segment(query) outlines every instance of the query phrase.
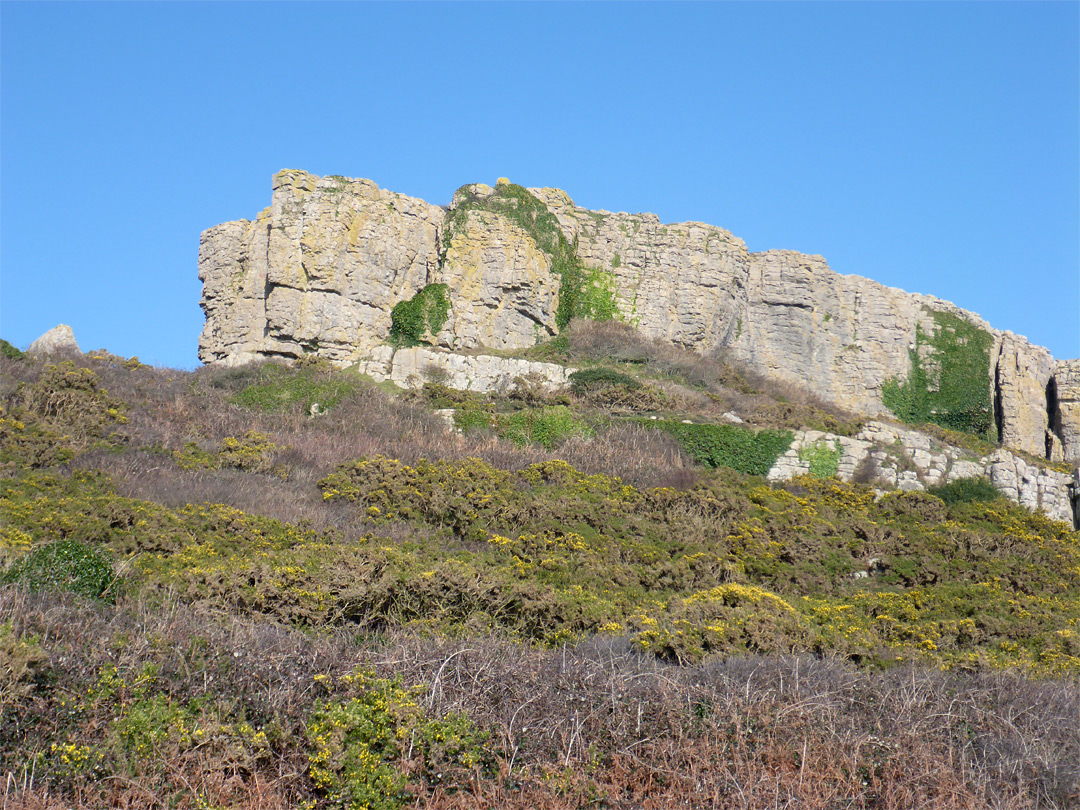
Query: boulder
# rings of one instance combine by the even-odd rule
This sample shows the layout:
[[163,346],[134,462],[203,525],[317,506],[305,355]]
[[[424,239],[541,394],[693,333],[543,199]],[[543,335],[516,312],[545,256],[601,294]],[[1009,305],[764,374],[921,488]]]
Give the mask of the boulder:
[[31,343],[26,353],[33,356],[45,356],[70,351],[81,352],[70,326],[65,324],[60,324],[46,332]]

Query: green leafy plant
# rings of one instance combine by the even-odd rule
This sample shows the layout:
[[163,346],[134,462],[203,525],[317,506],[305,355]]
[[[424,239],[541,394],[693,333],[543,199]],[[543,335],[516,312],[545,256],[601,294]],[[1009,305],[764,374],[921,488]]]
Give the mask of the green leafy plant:
[[800,461],[809,464],[809,475],[818,478],[836,477],[839,461],[843,454],[843,449],[839,442],[835,441],[831,442],[822,439],[811,444],[802,446],[798,453]]
[[113,600],[116,595],[117,583],[110,557],[86,543],[71,539],[61,539],[37,548],[15,562],[2,577],[3,581],[18,583],[32,591],[65,591],[96,599]]
[[390,338],[392,343],[405,346],[416,345],[437,334],[444,326],[448,317],[450,308],[447,284],[428,284],[411,298],[397,303],[391,313],[391,323]]
[[572,435],[586,436],[592,432],[588,425],[574,414],[572,410],[562,405],[545,407],[523,410],[510,415],[497,417],[496,425],[499,435],[523,446],[538,444],[547,449],[552,449]]
[[244,408],[269,412],[280,411],[297,406],[308,412],[314,404],[318,404],[321,411],[327,411],[361,387],[361,381],[347,372],[332,370],[320,365],[301,366],[294,369],[275,363],[265,363],[250,370],[244,369],[231,370],[231,374],[223,375],[221,384],[226,387],[248,383],[230,398],[230,402]]
[[894,378],[887,380],[882,388],[882,402],[899,418],[910,423],[930,423],[979,436],[994,437],[993,413],[989,382],[991,334],[952,313],[933,311],[931,315],[935,323],[935,331],[929,335],[918,326],[915,347],[909,351],[911,370],[906,382],[900,382]]
[[727,467],[747,474],[766,475],[776,461],[791,445],[795,435],[790,431],[760,430],[756,431],[736,425],[690,424],[673,421],[658,421],[651,423],[667,431],[677,438],[685,451],[699,463],[709,467]]

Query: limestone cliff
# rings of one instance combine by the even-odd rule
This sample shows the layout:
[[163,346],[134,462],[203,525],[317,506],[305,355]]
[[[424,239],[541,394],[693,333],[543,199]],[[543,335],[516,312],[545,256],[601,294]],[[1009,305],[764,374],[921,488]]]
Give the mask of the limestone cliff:
[[662,224],[655,215],[584,210],[559,189],[524,189],[508,184],[463,186],[447,209],[379,188],[370,181],[283,171],[274,176],[272,204],[254,220],[225,223],[203,233],[199,259],[206,324],[200,340],[200,358],[207,363],[242,363],[258,357],[318,354],[342,365],[387,366],[394,308],[434,283],[447,285],[449,310],[429,341],[450,350],[517,349],[554,336],[570,315],[613,312],[648,335],[705,353],[720,351],[758,371],[805,387],[825,399],[863,414],[898,414],[994,435],[1007,446],[1039,456],[1080,463],[1080,363],[1059,361],[1022,337],[991,328],[982,319],[943,300],[832,272],[823,258],[786,251],[749,252],[741,240],[721,228],[701,223]]

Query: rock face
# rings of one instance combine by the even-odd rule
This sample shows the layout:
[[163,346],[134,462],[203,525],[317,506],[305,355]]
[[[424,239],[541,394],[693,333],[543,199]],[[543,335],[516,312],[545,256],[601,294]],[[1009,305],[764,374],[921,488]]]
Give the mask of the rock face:
[[1064,461],[1080,467],[1080,359],[1058,362],[1052,381],[1048,385],[1047,397],[1050,415],[1049,420],[1047,457],[1054,461]]
[[[1060,362],[1022,337],[993,329],[980,318],[935,297],[904,292],[860,277],[835,274],[823,258],[786,251],[749,252],[741,240],[719,227],[693,222],[665,225],[656,216],[579,209],[564,191],[529,188],[583,267],[610,288],[619,315],[647,335],[704,353],[721,352],[763,374],[798,385],[831,402],[860,413],[884,416],[905,402],[931,416],[947,405],[979,420],[1007,446],[1039,456],[1080,462],[1080,363]],[[199,261],[206,324],[200,342],[200,358],[207,363],[242,363],[258,357],[296,357],[312,352],[343,365],[386,364],[393,308],[430,284],[447,284],[451,312],[432,342],[454,350],[522,348],[559,333],[555,314],[567,289],[550,252],[506,210],[458,209],[464,199],[498,198],[500,188],[476,184],[459,190],[448,209],[380,189],[369,181],[285,171],[275,174],[272,204],[253,221],[225,223],[203,233]],[[952,350],[986,345],[964,356],[964,390],[957,393]]]
[[60,324],[45,333],[31,343],[27,350],[27,354],[32,355],[44,356],[66,351],[81,352],[71,327],[65,324]]
[[360,369],[378,381],[390,380],[404,388],[417,388],[429,381],[440,382],[454,389],[474,391],[480,393],[506,393],[513,389],[519,379],[527,380],[543,389],[554,390],[567,387],[570,376],[576,369],[553,364],[487,355],[467,355],[419,347],[412,347],[384,353],[382,357],[362,362]]
[[441,344],[458,350],[484,346],[513,349],[531,346],[558,333],[555,321],[560,279],[552,273],[550,260],[524,231],[497,214],[481,211],[468,211],[464,229],[451,237],[437,278],[450,289],[451,317],[438,339]]
[[798,431],[788,451],[778,459],[767,475],[770,480],[779,481],[810,473],[814,451],[834,453],[837,478],[847,481],[854,480],[900,491],[920,491],[959,479],[984,477],[1008,498],[1034,511],[1041,511],[1052,519],[1077,525],[1072,501],[1075,484],[1073,475],[1039,467],[1004,449],[999,449],[984,457],[977,457],[959,448],[937,441],[922,433],[872,421],[867,424],[856,437],[851,438],[815,431]]
[[204,362],[243,363],[262,356],[296,357],[312,351],[341,364],[352,363],[389,334],[391,307],[434,281],[439,265],[439,233],[444,216],[443,209],[416,199],[382,190],[370,181],[335,177],[321,178],[294,170],[275,174],[272,204],[254,220],[227,223],[205,231],[200,244],[199,275],[204,284],[202,305],[207,318],[200,342],[200,357]]

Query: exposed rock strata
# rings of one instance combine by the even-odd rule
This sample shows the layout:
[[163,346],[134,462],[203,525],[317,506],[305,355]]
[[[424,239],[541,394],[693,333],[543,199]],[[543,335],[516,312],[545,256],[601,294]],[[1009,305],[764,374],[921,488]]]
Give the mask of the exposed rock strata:
[[[704,353],[720,351],[764,374],[804,387],[826,400],[862,414],[884,414],[883,391],[887,382],[908,380],[917,339],[938,329],[934,313],[951,313],[985,331],[993,338],[985,382],[988,399],[993,396],[997,430],[1005,445],[1037,455],[1080,461],[1080,367],[1055,361],[1046,350],[939,299],[887,287],[864,278],[835,274],[822,257],[785,251],[749,252],[741,240],[719,227],[693,222],[665,225],[656,216],[579,209],[564,191],[529,189],[553,214],[584,266],[610,274],[620,315],[646,334]],[[447,283],[452,311],[436,342],[447,348],[518,349],[555,334],[560,280],[534,239],[499,213],[469,211],[464,228],[446,237],[447,211],[420,200],[382,190],[371,182],[285,171],[275,174],[272,205],[253,221],[228,222],[203,233],[199,264],[207,321],[199,345],[204,362],[239,363],[262,356],[295,357],[312,352],[345,366],[385,358],[393,306],[431,283]],[[467,198],[489,196],[497,190],[477,183],[456,194],[450,208]]]
[[1080,467],[1080,360],[1070,360],[1057,363],[1053,379],[1048,385],[1047,395],[1050,424],[1047,453],[1048,457],[1056,461],[1064,461]]
[[985,457],[977,457],[959,448],[939,442],[924,434],[879,422],[869,422],[854,439],[816,431],[798,431],[789,450],[779,458],[767,475],[771,481],[785,480],[811,472],[808,448],[823,448],[839,452],[836,476],[845,481],[857,480],[886,488],[904,491],[920,491],[962,478],[984,477],[1009,499],[1034,511],[1041,511],[1052,519],[1074,524],[1072,500],[1074,476],[1039,467],[1004,449],[999,449]]
[[417,388],[429,381],[438,381],[454,389],[475,391],[481,393],[505,393],[511,390],[519,378],[525,378],[544,389],[555,390],[566,387],[569,383],[569,377],[576,369],[553,364],[487,355],[467,355],[419,347],[396,350],[389,349],[359,364],[359,369],[379,381],[390,380],[404,388]]
[[555,321],[560,282],[559,277],[551,272],[550,261],[525,232],[499,215],[482,211],[468,211],[464,229],[451,238],[437,278],[450,289],[451,317],[438,339],[441,345],[457,349],[468,349],[483,346],[511,349],[531,346],[558,333]]

